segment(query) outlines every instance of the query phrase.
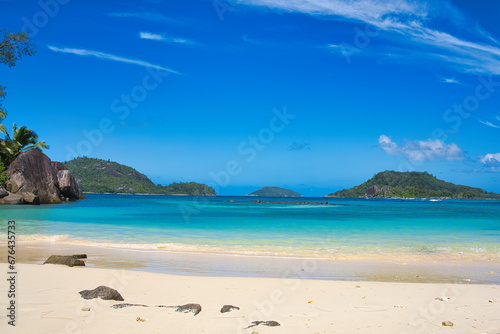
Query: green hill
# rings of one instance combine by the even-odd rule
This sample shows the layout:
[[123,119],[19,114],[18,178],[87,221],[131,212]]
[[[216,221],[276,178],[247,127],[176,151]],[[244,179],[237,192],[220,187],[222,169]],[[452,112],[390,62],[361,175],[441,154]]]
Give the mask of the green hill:
[[349,189],[345,189],[328,195],[334,197],[349,197],[354,198],[359,197],[392,198],[396,197],[405,198],[466,198],[472,199],[489,198],[500,198],[500,194],[486,192],[485,190],[451,183],[440,180],[426,172],[405,172],[385,171],[375,175],[374,177],[364,183]]
[[287,189],[276,187],[264,187],[246,196],[252,196],[271,197],[303,197],[300,193]]
[[216,195],[214,189],[206,185],[193,182],[185,183],[173,183],[167,186],[156,185],[146,176],[140,173],[133,168],[114,162],[98,159],[84,157],[80,157],[64,163],[78,182],[80,188],[83,192],[104,193],[134,193],[138,194],[193,195]]

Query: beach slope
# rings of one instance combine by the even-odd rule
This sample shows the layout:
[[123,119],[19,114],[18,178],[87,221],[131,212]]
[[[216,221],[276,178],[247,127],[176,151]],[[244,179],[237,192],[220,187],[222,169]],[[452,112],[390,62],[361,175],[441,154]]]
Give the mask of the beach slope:
[[[16,327],[9,326],[4,316],[0,327],[1,333],[244,333],[367,333],[443,333],[447,332],[472,333],[500,333],[500,285],[405,283],[308,280],[289,278],[285,279],[181,276],[115,269],[99,269],[87,267],[69,267],[53,265],[18,264],[16,311]],[[86,300],[79,295],[79,291],[93,289],[102,285],[116,289],[126,301],[110,301],[98,299]],[[176,312],[175,308],[155,307],[159,305],[170,306],[186,305],[191,303],[200,304],[202,309],[199,314]],[[142,304],[150,307],[136,306],[114,309],[109,306],[121,303]],[[254,321],[276,321],[280,326],[268,326],[262,324],[249,328]],[[241,309],[225,313],[219,312],[224,305],[233,305]],[[2,293],[1,307],[5,310],[8,302],[7,293]],[[2,272],[7,272],[7,264],[1,264]],[[446,321],[453,323],[451,327],[442,325]]]

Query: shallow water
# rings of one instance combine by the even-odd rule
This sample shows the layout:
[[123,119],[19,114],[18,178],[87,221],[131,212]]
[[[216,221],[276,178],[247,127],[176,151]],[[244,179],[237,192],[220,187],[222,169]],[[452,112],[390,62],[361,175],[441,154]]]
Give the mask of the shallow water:
[[[44,241],[132,249],[157,250],[211,254],[295,257],[326,259],[408,259],[413,260],[500,261],[500,201],[484,200],[384,200],[309,198],[203,197],[139,195],[104,195],[88,194],[86,200],[58,205],[28,206],[0,206],[1,236],[4,241],[7,221],[12,219],[16,221],[18,241]],[[329,205],[306,205],[247,202],[256,200],[267,201],[290,201],[329,202]]]

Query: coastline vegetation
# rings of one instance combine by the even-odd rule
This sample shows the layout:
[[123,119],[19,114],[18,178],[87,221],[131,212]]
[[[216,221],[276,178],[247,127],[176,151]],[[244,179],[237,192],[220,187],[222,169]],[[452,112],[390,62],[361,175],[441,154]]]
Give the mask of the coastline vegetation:
[[166,186],[156,185],[145,175],[131,167],[107,160],[84,157],[80,157],[63,163],[70,171],[77,181],[82,192],[99,193],[114,193],[137,194],[189,195],[217,195],[213,188],[206,185],[194,182],[175,182]]
[[[359,185],[349,189],[344,189],[327,195],[331,197],[343,197],[354,198],[363,197],[386,198],[452,198],[475,199],[500,199],[500,194],[491,193],[479,188],[475,188],[451,183],[440,180],[434,176],[426,172],[407,172],[385,171],[377,174],[369,180]],[[375,193],[371,194],[366,194],[371,187],[377,187]]]

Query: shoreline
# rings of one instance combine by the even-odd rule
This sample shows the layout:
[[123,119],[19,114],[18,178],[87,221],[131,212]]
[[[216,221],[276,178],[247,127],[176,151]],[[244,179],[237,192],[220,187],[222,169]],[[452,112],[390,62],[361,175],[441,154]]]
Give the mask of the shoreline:
[[[413,333],[417,332],[438,333],[448,330],[454,330],[463,333],[497,333],[500,329],[500,285],[412,283],[389,283],[358,281],[316,280],[300,279],[292,273],[282,278],[262,278],[182,276],[116,269],[104,269],[53,265],[17,264],[18,277],[15,332],[64,333],[74,332],[91,333],[155,333],[159,332],[180,333],[219,333],[250,334],[255,331],[260,334],[303,333]],[[123,296],[124,302],[97,299],[83,300],[78,292],[84,290],[91,290],[102,285],[115,289]],[[171,308],[154,307],[158,305],[185,305],[189,303],[199,304],[201,311],[198,315],[176,312]],[[280,326],[269,327],[262,325],[251,327],[253,321],[271,321]],[[110,306],[123,303],[141,304],[137,306],[114,309]],[[220,312],[223,305],[233,305],[239,308],[227,313]],[[13,329],[3,320],[0,325],[1,332]],[[442,322],[452,322],[453,327],[444,327]],[[0,268],[6,272],[7,264],[1,263]]]
[[[463,283],[468,282],[478,284],[500,284],[500,261],[451,261],[445,258],[440,260],[424,259],[416,260],[402,258],[396,259],[372,258],[326,259],[302,257],[263,256],[196,253],[165,250],[104,247],[62,242],[18,241],[17,248],[17,261],[21,263],[41,264],[51,255],[68,255],[84,253],[88,255],[87,266],[95,268],[120,268],[143,272],[164,273],[174,275],[241,277],[255,277],[280,278],[292,267],[302,279],[327,280],[389,282]],[[0,254],[0,262],[7,262],[6,254]],[[6,248],[6,243],[0,243],[0,247]]]

